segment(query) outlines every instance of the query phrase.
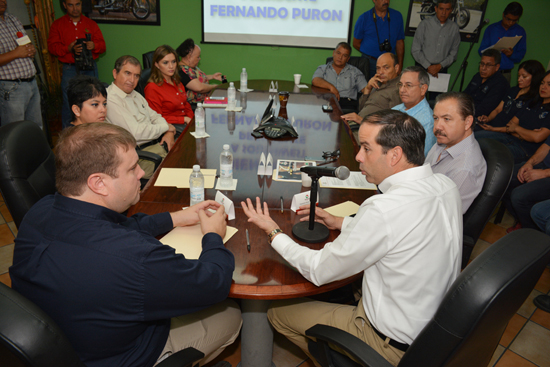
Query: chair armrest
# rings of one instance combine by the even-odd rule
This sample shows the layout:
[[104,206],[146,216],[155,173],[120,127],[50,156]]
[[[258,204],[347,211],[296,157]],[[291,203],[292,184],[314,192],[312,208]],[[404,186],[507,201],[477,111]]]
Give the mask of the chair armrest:
[[318,324],[305,331],[306,335],[317,339],[317,342],[323,344],[324,354],[326,357],[330,351],[324,348],[329,348],[327,343],[330,343],[344,350],[356,359],[355,360],[365,367],[391,367],[392,365],[371,347],[358,338],[340,329],[330,326]]
[[142,150],[136,150],[139,158],[142,159],[150,161],[154,163],[154,170],[156,170],[162,161],[162,157],[158,155],[157,154]]
[[171,355],[171,356],[167,358],[160,363],[155,366],[158,367],[191,367],[194,362],[200,359],[204,358],[204,353],[197,350],[195,348],[189,347]]

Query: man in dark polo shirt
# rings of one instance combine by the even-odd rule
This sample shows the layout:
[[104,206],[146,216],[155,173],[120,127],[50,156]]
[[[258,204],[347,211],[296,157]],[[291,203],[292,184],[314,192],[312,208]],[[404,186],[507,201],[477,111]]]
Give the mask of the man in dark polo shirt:
[[509,87],[509,83],[503,75],[498,72],[500,66],[501,54],[496,50],[490,49],[483,52],[479,66],[479,72],[474,76],[464,92],[473,98],[475,107],[475,117],[484,115],[487,116],[496,108],[505,95]]

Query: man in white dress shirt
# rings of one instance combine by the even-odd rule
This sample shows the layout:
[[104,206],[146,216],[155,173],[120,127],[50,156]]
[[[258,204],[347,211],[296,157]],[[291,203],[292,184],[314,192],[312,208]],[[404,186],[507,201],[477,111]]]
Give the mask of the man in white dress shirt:
[[[318,323],[330,325],[344,330],[362,339],[391,363],[397,365],[408,347],[432,317],[448,289],[460,272],[462,241],[462,216],[459,192],[452,180],[441,174],[433,174],[430,165],[423,165],[425,132],[421,124],[414,118],[400,111],[384,110],[367,116],[360,126],[359,137],[361,148],[356,158],[368,182],[377,184],[383,195],[374,195],[363,202],[355,217],[335,217],[316,207],[316,220],[341,233],[334,242],[327,243],[322,250],[312,250],[298,244],[280,230],[278,225],[270,218],[267,205],[256,198],[256,206],[248,199],[243,208],[250,221],[268,234],[274,249],[307,279],[318,286],[346,278],[363,271],[362,298],[357,306],[333,304],[306,299],[274,301],[268,312],[268,318],[276,330],[284,335],[308,354],[306,330]],[[309,214],[309,208],[304,205],[299,214]]]

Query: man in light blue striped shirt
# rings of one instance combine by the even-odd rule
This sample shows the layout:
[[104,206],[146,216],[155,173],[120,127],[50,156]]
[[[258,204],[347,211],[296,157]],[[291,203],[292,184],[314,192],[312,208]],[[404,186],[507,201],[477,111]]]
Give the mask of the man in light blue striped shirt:
[[393,110],[397,110],[405,113],[417,119],[424,128],[426,134],[424,150],[426,156],[436,142],[436,138],[433,132],[434,121],[433,116],[433,112],[428,103],[425,97],[429,86],[429,75],[422,67],[416,66],[412,66],[404,69],[401,75],[398,85],[399,93],[402,103],[392,108]]
[[454,92],[448,92],[437,97],[433,115],[434,121],[434,134],[437,139],[437,144],[432,147],[427,156],[425,162],[430,164],[434,173],[441,173],[452,179],[458,187],[462,201],[462,210],[464,214],[481,190],[486,176],[487,166],[480,147],[473,134],[473,129],[475,112],[474,103],[472,97],[464,93]]

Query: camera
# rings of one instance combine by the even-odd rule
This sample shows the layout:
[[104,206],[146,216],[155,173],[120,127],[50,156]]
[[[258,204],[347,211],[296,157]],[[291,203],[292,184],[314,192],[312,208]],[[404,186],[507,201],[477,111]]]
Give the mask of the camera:
[[391,44],[390,43],[388,39],[386,39],[381,43],[379,45],[379,50],[382,52],[391,52],[392,50]]
[[[85,42],[90,41],[91,39],[91,35],[87,33],[86,38],[81,38],[77,39],[75,46],[82,45],[82,52],[78,55],[74,54],[75,65],[78,71],[90,70],[94,70],[94,65],[93,58],[91,50],[88,50]],[[74,47],[72,52],[74,53]]]
[[222,83],[227,83],[228,81],[227,82],[227,77],[224,75],[222,75]]

